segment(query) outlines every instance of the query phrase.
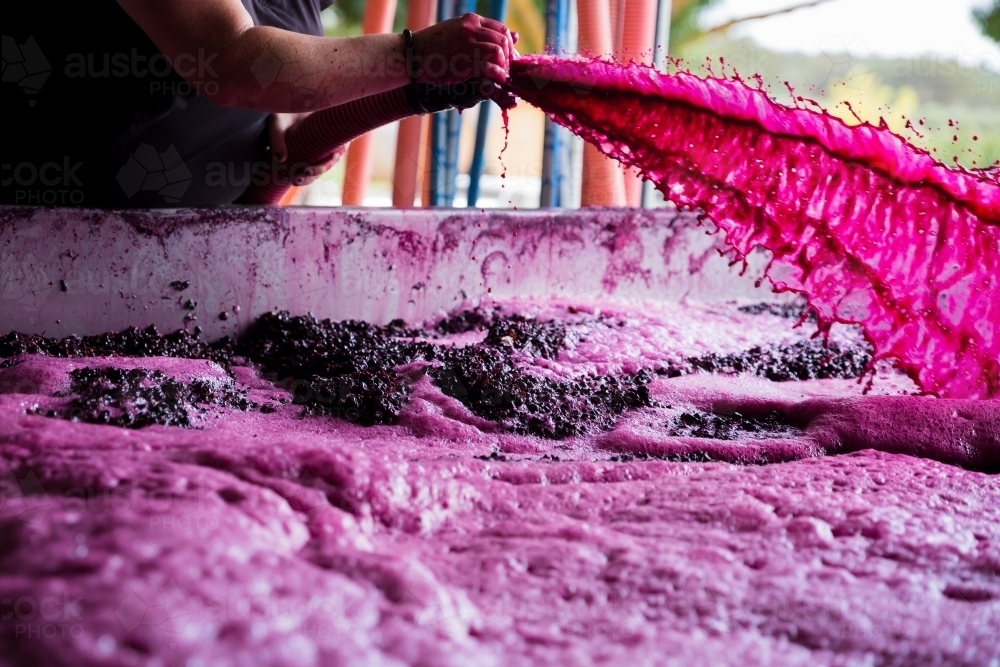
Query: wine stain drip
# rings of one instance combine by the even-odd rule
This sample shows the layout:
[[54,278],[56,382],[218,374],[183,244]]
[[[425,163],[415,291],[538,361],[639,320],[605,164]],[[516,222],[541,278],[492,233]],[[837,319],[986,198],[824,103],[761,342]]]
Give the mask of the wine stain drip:
[[501,108],[502,123],[504,130],[504,144],[498,156],[498,159],[501,163],[502,168],[501,179],[506,179],[507,171],[507,166],[503,159],[504,154],[508,147],[509,143],[509,120],[508,109],[505,108]]
[[804,294],[824,332],[835,322],[861,325],[878,359],[890,358],[928,394],[957,398],[1000,397],[1000,169],[968,170],[946,166],[885,128],[866,124],[851,126],[824,112],[783,106],[739,80],[697,77],[688,73],[667,75],[637,64],[621,65],[600,60],[529,56],[513,63],[509,87],[514,93],[624,165],[638,168],[673,204],[701,209],[722,231],[739,260],[761,247],[772,255],[764,274],[776,290]]

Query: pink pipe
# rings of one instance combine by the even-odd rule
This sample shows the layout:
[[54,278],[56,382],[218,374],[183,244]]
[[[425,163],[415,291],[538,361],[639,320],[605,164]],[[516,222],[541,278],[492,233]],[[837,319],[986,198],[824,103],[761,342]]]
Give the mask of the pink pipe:
[[[300,171],[311,165],[323,162],[340,146],[382,125],[412,116],[414,111],[406,95],[406,88],[402,87],[316,112],[287,130],[288,157],[285,163],[274,163],[275,171],[266,183],[253,183],[240,199],[241,203],[265,205],[277,205]],[[280,173],[278,169],[287,169],[289,173]]]
[[[371,176],[372,168],[372,133],[366,133],[350,143],[346,158],[342,201],[344,205],[357,206],[362,205]],[[397,0],[369,0],[366,5],[362,26],[362,33],[367,35],[391,32],[397,5]]]
[[[584,145],[581,197],[581,206],[625,206],[625,199],[623,173],[618,163],[602,155],[597,148],[588,143]],[[610,56],[613,51],[610,8],[608,0],[578,0],[579,50],[604,57]]]
[[[421,137],[424,133],[425,121],[421,116],[402,120],[399,125],[393,182],[393,206],[409,208],[414,205],[419,177],[421,176]],[[415,32],[433,24],[436,11],[436,0],[410,0],[406,27]]]
[[[621,29],[621,48],[616,56],[619,61],[624,63],[630,60],[650,66],[653,61],[653,55],[657,9],[656,0],[620,0],[624,5],[623,17]],[[625,196],[628,206],[637,207],[641,205],[642,195],[642,180],[637,169],[626,169],[624,173],[624,182]]]

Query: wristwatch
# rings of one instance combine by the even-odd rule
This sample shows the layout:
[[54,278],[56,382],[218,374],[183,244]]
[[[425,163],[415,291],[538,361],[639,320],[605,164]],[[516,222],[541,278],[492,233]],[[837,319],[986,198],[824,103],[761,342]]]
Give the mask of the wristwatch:
[[404,29],[402,33],[404,40],[406,67],[406,71],[412,84],[416,84],[418,78],[416,69],[414,40],[412,31],[408,29]]

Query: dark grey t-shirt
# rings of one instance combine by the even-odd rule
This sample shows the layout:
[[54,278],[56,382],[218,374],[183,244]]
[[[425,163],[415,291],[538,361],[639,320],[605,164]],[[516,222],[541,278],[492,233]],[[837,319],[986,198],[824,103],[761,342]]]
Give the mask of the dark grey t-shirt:
[[[5,130],[3,136],[2,203],[11,204],[69,205],[115,207],[163,207],[221,205],[235,201],[255,176],[269,171],[265,112],[220,107],[201,94],[214,84],[218,55],[204,52],[184,54],[170,62],[114,0],[30,3],[16,10],[5,9],[3,36]],[[322,36],[320,12],[330,0],[241,0],[256,24]],[[252,64],[251,73],[261,88],[297,75],[296,63],[284,63],[267,51]],[[198,68],[207,80],[201,87],[188,84],[180,74]]]

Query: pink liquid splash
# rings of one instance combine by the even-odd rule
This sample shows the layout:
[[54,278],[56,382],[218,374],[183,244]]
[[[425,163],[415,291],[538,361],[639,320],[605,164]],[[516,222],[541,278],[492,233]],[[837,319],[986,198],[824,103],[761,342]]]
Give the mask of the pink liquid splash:
[[804,294],[825,332],[833,322],[860,324],[875,350],[875,359],[891,359],[928,394],[954,398],[996,398],[1000,391],[1000,171],[949,168],[886,128],[865,124],[851,126],[824,112],[782,106],[740,80],[697,77],[686,72],[668,76],[638,64],[620,65],[599,60],[535,56],[520,58],[512,67],[510,87],[519,96],[626,166],[638,168],[675,205],[700,209],[721,228],[738,261],[760,246],[772,254],[766,273],[775,290]]

